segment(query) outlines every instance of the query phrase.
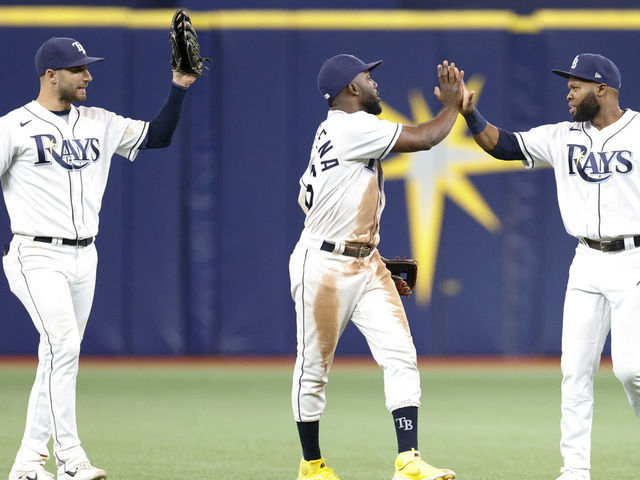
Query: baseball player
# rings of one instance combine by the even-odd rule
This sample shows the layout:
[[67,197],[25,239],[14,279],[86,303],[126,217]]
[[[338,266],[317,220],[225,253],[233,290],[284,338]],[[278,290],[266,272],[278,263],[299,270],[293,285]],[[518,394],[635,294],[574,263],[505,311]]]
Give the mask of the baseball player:
[[620,108],[618,98],[622,78],[616,64],[601,55],[584,53],[575,56],[569,70],[552,70],[557,74],[568,79],[568,105],[572,120],[538,127],[525,132],[513,133],[496,127],[487,122],[473,105],[473,95],[466,96],[472,101],[464,104],[462,111],[476,142],[494,157],[505,160],[521,160],[528,169],[547,163],[554,168],[559,206],[567,233],[579,239],[570,269],[563,314],[561,370],[563,375],[562,388],[561,452],[565,463],[557,480],[589,480],[592,417],[593,411],[593,381],[607,335],[611,330],[611,349],[614,373],[623,385],[634,413],[640,417],[640,325],[637,318],[640,310],[640,215],[636,207],[640,202],[640,117],[636,111]]
[[318,88],[330,107],[326,120],[321,123],[316,132],[307,169],[300,180],[299,203],[306,215],[303,231],[290,259],[291,294],[295,303],[297,322],[297,357],[293,375],[292,404],[303,453],[299,468],[298,480],[338,480],[336,474],[326,464],[319,447],[319,420],[325,407],[325,388],[339,337],[351,319],[365,337],[373,356],[383,370],[386,405],[393,416],[398,445],[394,479],[452,479],[456,474],[452,470],[435,468],[424,461],[418,452],[417,429],[421,390],[415,350],[406,316],[396,287],[378,252],[380,218],[385,205],[384,184],[381,162],[390,152],[409,152],[429,149],[439,143],[451,130],[461,106],[463,72],[445,61],[438,69],[439,87],[435,87],[435,95],[445,106],[434,119],[416,126],[402,125],[378,119],[381,109],[377,84],[369,73],[383,62],[366,63],[352,55],[341,54],[326,60],[319,71]]
[[165,147],[169,144],[178,119],[186,90],[196,77],[175,72],[166,102],[152,122],[129,119],[98,107],[74,106],[87,99],[87,88],[92,78],[87,66],[104,59],[88,56],[82,44],[74,39],[52,37],[39,48],[35,57],[35,68],[41,82],[38,98],[0,117],[0,172],[4,197],[14,237],[3,257],[3,266],[11,290],[23,303],[40,335],[38,368],[29,401],[24,435],[8,480],[46,480],[54,477],[43,468],[49,455],[47,444],[52,436],[58,480],[93,480],[106,478],[106,472],[91,465],[78,437],[75,410],[75,396],[80,346],[93,300],[97,259],[95,238],[98,233],[98,216],[112,157],[117,154],[133,161],[140,149]]

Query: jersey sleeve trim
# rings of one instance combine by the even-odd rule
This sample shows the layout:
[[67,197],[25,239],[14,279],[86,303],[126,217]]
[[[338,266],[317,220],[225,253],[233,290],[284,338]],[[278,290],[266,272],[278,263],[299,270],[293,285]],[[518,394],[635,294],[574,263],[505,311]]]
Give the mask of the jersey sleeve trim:
[[525,158],[522,161],[523,165],[528,169],[534,168],[535,162],[533,157],[527,148],[526,144],[522,136],[521,132],[514,132],[517,138],[523,154]]
[[149,126],[149,122],[144,122],[144,125],[138,138],[135,143],[131,148],[126,158],[130,161],[134,161],[136,157],[140,147],[146,137],[148,130]]
[[392,138],[389,144],[378,158],[378,160],[381,160],[385,158],[391,150],[397,141],[400,135],[402,128],[402,124],[397,123],[396,125],[396,129]]

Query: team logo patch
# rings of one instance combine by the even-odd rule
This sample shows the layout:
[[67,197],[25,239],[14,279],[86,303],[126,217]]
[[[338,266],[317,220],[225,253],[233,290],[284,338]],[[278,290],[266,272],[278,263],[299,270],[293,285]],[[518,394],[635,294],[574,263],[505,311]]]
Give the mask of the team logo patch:
[[570,176],[577,175],[585,181],[591,183],[602,183],[610,178],[616,173],[625,175],[633,172],[632,153],[628,150],[618,150],[603,152],[589,152],[586,146],[575,144],[568,144],[568,167]]
[[59,144],[55,136],[48,134],[31,136],[35,140],[38,156],[38,160],[35,164],[36,166],[52,164],[52,160],[67,170],[71,171],[84,169],[93,162],[97,161],[100,155],[99,140],[96,138],[72,139],[63,139]]
[[401,430],[408,431],[413,430],[414,426],[413,428],[412,420],[405,417],[400,417],[394,421],[398,424],[397,428]]
[[86,55],[86,51],[80,43],[81,42],[76,41],[72,43],[72,46],[75,46],[78,50],[78,51],[84,55]]

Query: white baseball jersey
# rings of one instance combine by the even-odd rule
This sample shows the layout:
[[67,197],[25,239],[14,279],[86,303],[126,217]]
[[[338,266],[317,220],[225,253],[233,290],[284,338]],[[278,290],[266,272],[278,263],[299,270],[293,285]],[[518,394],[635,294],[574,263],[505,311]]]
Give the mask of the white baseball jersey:
[[627,110],[619,120],[600,131],[588,122],[564,122],[536,127],[526,132],[516,132],[516,136],[526,159],[524,163],[530,169],[541,163],[548,163],[554,168],[559,206],[566,230],[571,236],[595,239],[610,239],[640,234],[640,218],[636,206],[640,204],[640,117],[636,111]]
[[[291,294],[296,306],[297,340],[297,355],[292,384],[292,406],[296,422],[318,421],[326,405],[325,388],[338,339],[349,321],[353,322],[364,336],[375,359],[384,373],[386,407],[391,411],[408,406],[419,406],[421,393],[416,353],[405,312],[394,283],[377,250],[359,258],[343,255],[345,243],[362,243],[376,246],[379,242],[379,222],[385,205],[384,182],[380,162],[392,149],[401,133],[402,125],[379,119],[374,115],[361,111],[352,114],[332,109],[316,132],[308,166],[300,181],[299,203],[306,214],[305,227],[290,259]],[[335,243],[334,251],[321,250],[323,240]]]
[[601,240],[625,238],[625,249],[606,253],[579,242],[570,270],[563,312],[562,344],[561,433],[560,447],[565,469],[590,469],[591,437],[593,410],[593,380],[607,336],[611,331],[611,351],[614,372],[623,385],[634,412],[640,417],[640,393],[637,346],[640,341],[640,326],[637,321],[640,303],[637,286],[640,275],[640,248],[636,248],[632,236],[640,235],[640,215],[636,206],[640,203],[640,117],[636,111],[626,110],[618,121],[600,130],[592,126],[590,122],[565,122],[537,127],[527,132],[516,133],[527,167],[531,168],[541,163],[548,163],[554,168],[559,206],[567,232],[573,236]]
[[339,110],[330,110],[326,119],[317,130],[311,152],[309,165],[300,180],[299,203],[306,215],[303,234],[329,241],[363,243],[376,246],[379,242],[379,221],[385,205],[383,178],[380,161],[388,155],[401,133],[402,125],[379,119],[374,115],[361,111],[349,114]]
[[79,239],[96,236],[98,232],[98,216],[108,176],[112,155],[116,153],[133,161],[148,129],[148,122],[125,118],[101,108],[72,106],[67,120],[47,110],[35,100],[0,117],[0,172],[5,203],[11,220],[11,229],[14,234]]

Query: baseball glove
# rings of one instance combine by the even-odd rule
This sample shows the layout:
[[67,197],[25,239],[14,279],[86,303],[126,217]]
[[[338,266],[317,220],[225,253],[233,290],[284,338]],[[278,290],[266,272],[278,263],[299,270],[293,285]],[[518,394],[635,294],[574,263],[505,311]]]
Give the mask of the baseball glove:
[[415,259],[406,257],[402,260],[399,256],[394,259],[390,260],[383,258],[382,259],[386,267],[391,273],[391,277],[395,283],[399,295],[409,298],[413,292],[417,278],[417,271],[418,265]]
[[200,77],[208,67],[204,65],[205,60],[211,62],[210,59],[201,57],[197,35],[189,16],[185,10],[180,9],[175,12],[171,21],[169,35],[171,47],[171,64],[172,70]]

